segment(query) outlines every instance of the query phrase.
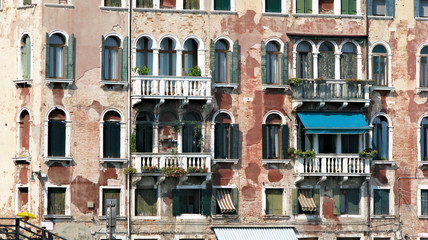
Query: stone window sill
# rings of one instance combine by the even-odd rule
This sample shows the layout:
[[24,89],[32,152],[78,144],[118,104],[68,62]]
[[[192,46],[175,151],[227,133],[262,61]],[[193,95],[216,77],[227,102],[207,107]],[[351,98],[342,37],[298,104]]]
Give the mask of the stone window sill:
[[165,13],[170,13],[187,14],[207,14],[208,12],[204,10],[194,9],[163,9],[145,8],[134,8],[133,10],[136,12],[146,12]]
[[30,163],[31,161],[31,157],[29,156],[25,156],[27,157],[16,157],[12,158],[15,163],[22,162]]
[[387,91],[391,92],[395,91],[395,87],[381,86],[372,86],[371,89],[371,91]]
[[33,8],[37,5],[35,4],[30,4],[32,5],[18,6],[17,8],[18,10],[22,9],[26,9]]
[[263,165],[270,164],[289,164],[290,160],[291,159],[262,159]]
[[60,8],[74,8],[74,5],[70,4],[55,4],[45,3],[44,5],[45,7]]
[[395,219],[395,216],[393,215],[373,215],[372,214],[371,219]]
[[395,161],[381,160],[373,160],[371,161],[372,165],[390,165],[395,166],[396,164],[396,162]]
[[127,163],[128,161],[128,159],[126,158],[100,158],[100,162],[103,163]]
[[110,7],[100,6],[101,11],[102,10],[111,11],[126,11],[129,9],[125,7]]
[[16,87],[20,88],[28,86],[32,86],[33,79],[32,81],[32,79],[25,79],[21,80],[15,80],[13,81]]
[[278,17],[286,17],[290,16],[286,13],[282,13],[270,12],[266,12],[262,13],[263,16],[267,16]]
[[231,88],[235,89],[239,86],[238,85],[237,83],[214,83],[213,86],[215,88]]
[[288,85],[284,85],[268,84],[263,84],[262,87],[263,90],[272,89],[280,89],[284,90],[284,91],[289,89],[289,86]]
[[239,159],[213,159],[213,164],[222,163],[231,163],[235,165],[236,164],[239,162]]
[[74,83],[74,79],[62,79],[50,78],[46,78],[46,85],[52,84],[54,83],[58,83],[70,85]]
[[392,16],[368,16],[369,19],[376,20],[393,20],[394,17]]
[[44,160],[46,163],[55,162],[68,162],[68,163],[74,160],[73,159],[72,157],[59,157],[51,156],[49,157],[45,157]]
[[122,86],[120,87],[124,88],[128,87],[128,83],[127,81],[123,81],[107,80],[102,80],[100,84],[101,84],[102,87],[107,86],[105,87],[114,86]]
[[363,16],[361,15],[344,15],[326,14],[321,14],[303,13],[295,13],[291,15],[294,17],[308,17],[325,18],[346,18],[359,19],[363,19]]
[[58,219],[71,220],[72,218],[72,216],[70,215],[53,215],[50,214],[42,216],[45,218],[43,219]]
[[225,14],[232,15],[236,15],[239,14],[235,11],[232,11],[218,10],[211,10],[211,14]]

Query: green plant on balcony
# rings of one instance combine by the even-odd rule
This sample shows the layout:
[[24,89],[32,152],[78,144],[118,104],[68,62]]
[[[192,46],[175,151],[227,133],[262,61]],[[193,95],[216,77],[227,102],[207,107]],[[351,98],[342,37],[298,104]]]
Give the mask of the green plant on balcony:
[[359,156],[362,158],[371,158],[375,157],[378,153],[377,151],[369,148],[368,148],[363,151],[359,152]]
[[316,152],[313,150],[301,151],[303,150],[298,149],[297,151],[296,149],[296,154],[304,158],[314,159],[316,155]]
[[129,143],[130,145],[130,149],[131,153],[137,152],[136,143],[136,129],[135,127],[130,135]]
[[206,167],[189,167],[188,169],[188,173],[206,173],[208,172],[208,168]]
[[187,72],[187,76],[201,76],[201,69],[197,66],[192,67],[194,68],[190,68],[188,74]]
[[142,168],[142,172],[149,173],[158,173],[163,171],[156,166],[143,166]]
[[180,177],[186,174],[187,174],[187,172],[184,168],[175,166],[169,166],[171,167],[166,167],[162,168],[162,171],[165,177]]
[[300,86],[303,82],[303,79],[297,78],[291,78],[289,79],[290,85]]
[[295,157],[295,153],[296,151],[294,147],[289,147],[287,151],[290,157],[293,158]]
[[148,67],[144,66],[145,67],[140,66],[139,67],[133,68],[133,71],[137,72],[140,75],[148,75],[150,71],[150,69]]
[[378,161],[379,160],[386,160],[386,158],[384,157],[379,157]]
[[124,168],[124,170],[123,170],[125,175],[131,174],[135,174],[137,172],[136,168],[130,167],[126,167],[128,168]]
[[427,156],[423,158],[424,161],[428,161],[428,156]]

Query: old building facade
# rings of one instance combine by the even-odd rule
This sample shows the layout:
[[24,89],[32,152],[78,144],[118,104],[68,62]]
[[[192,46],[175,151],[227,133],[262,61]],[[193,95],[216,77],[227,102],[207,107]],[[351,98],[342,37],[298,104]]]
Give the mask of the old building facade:
[[[336,239],[345,240],[428,239],[428,154],[427,74],[428,36],[424,31],[428,14],[425,1],[364,0],[255,0],[249,1],[227,0],[86,0],[0,0],[0,72],[2,76],[1,139],[3,154],[1,172],[0,217],[11,217],[22,211],[30,211],[38,217],[31,222],[43,225],[67,239],[106,239],[107,199],[116,199],[117,224],[116,239],[224,239],[223,236],[263,230],[269,240],[278,228],[291,235],[291,239]],[[369,148],[378,152],[363,152]]]

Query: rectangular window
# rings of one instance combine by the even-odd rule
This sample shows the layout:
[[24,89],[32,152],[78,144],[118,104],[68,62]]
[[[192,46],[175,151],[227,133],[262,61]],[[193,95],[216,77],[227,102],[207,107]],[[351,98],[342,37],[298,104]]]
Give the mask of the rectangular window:
[[214,0],[214,10],[226,11],[230,11],[231,10],[231,6],[230,1],[232,0]]
[[420,75],[420,87],[428,87],[428,71],[427,58],[428,58],[425,54],[425,56],[421,56]]
[[336,142],[337,136],[333,134],[320,134],[318,135],[319,143],[319,153],[336,153]]
[[201,214],[207,216],[211,215],[212,210],[211,208],[213,197],[211,189],[172,189],[173,207],[173,215],[176,216],[183,214]]
[[[319,189],[295,189],[296,192],[297,190],[297,196],[293,197],[293,201],[295,201],[293,208],[293,212],[295,213],[296,212],[295,208],[297,207],[297,213],[300,214],[319,214]],[[295,194],[294,192],[293,195]]]
[[66,133],[65,135],[66,130],[65,121],[63,120],[56,120],[50,119],[48,125],[48,156],[65,156],[65,143]]
[[47,214],[52,215],[65,215],[65,202],[66,188],[53,187],[49,187],[48,189],[47,198]]
[[136,189],[135,192],[135,215],[138,216],[156,216],[157,214],[157,202],[158,200],[157,189]]
[[160,0],[160,8],[163,9],[175,9],[176,7],[176,0]]
[[239,195],[238,189],[217,188],[213,188],[213,200],[214,198],[216,203],[213,209],[213,214],[237,214],[238,202],[238,193]]
[[280,158],[280,126],[278,125],[267,125],[267,135],[268,157],[270,159],[276,159]]
[[428,215],[428,189],[421,189],[421,215]]
[[312,13],[312,0],[296,0],[296,13]]
[[341,0],[341,14],[352,15],[356,15],[356,0]]
[[120,214],[120,195],[121,191],[120,189],[116,189],[104,188],[102,191],[102,215],[106,215],[107,209],[107,199],[116,199],[117,206],[116,207],[116,213],[118,217]]
[[386,16],[386,0],[373,0],[372,5],[373,3],[372,12],[373,10],[373,15],[378,16]]
[[215,128],[215,158],[218,159],[223,159],[230,158],[230,154],[229,156],[230,150],[230,124],[224,123],[216,123]]
[[17,205],[18,203],[17,210],[20,212],[29,211],[29,191],[28,187],[19,187],[18,190],[18,194]]
[[201,0],[183,0],[183,9],[190,9],[199,10],[200,8],[199,1]]
[[107,7],[121,7],[121,0],[104,0],[104,6]]
[[[139,8],[153,8],[153,0],[137,0],[136,3],[136,7]],[[137,64],[137,66],[141,66],[140,65]],[[143,65],[142,66],[146,66],[144,65]]]
[[386,86],[388,85],[387,80],[387,76],[386,78],[387,72],[387,56],[378,55],[374,55],[373,58],[373,81],[374,79],[376,85],[381,86]]
[[24,6],[31,5],[32,4],[32,0],[23,0],[23,4]]
[[282,215],[283,213],[283,189],[265,189],[266,204],[265,213],[265,214],[278,215]]
[[319,13],[322,14],[334,14],[334,0],[319,0]]
[[281,13],[281,0],[265,0],[265,12],[268,12]]
[[358,189],[341,189],[341,199],[340,210],[341,214],[345,214],[358,215],[359,213],[360,192]]
[[390,190],[388,189],[374,189],[373,192],[374,210],[373,208],[374,214],[375,215],[389,215],[389,194]]
[[[420,0],[420,4],[419,9],[420,13],[420,17],[428,17],[428,0]],[[418,0],[414,0],[416,1]]]
[[342,153],[358,153],[359,151],[359,135],[355,134],[351,134],[353,135],[343,135],[341,136],[342,146]]

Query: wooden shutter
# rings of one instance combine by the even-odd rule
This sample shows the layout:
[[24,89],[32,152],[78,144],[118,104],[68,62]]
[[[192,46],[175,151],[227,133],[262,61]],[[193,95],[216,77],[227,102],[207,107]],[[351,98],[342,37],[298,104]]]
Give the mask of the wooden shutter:
[[232,190],[231,188],[231,197],[233,204],[235,208],[235,213],[238,214],[239,204],[239,190],[237,188],[233,188]]
[[230,75],[231,77],[230,82],[233,83],[238,83],[239,81],[239,45],[238,40],[236,40],[233,45],[233,48],[232,59],[230,59],[230,61],[232,64],[230,70],[231,74]]
[[176,216],[181,215],[180,195],[181,194],[180,190],[176,189],[173,189],[172,191],[173,209],[173,216]]
[[211,77],[212,79],[210,80],[214,81],[215,75],[215,44],[214,40],[211,40],[210,43],[210,63],[211,73]]
[[281,141],[282,147],[282,157],[283,159],[287,159],[289,158],[288,153],[288,149],[290,145],[289,144],[289,130],[288,125],[282,125],[282,130],[281,128],[282,133],[282,137]]
[[296,0],[296,13],[304,13],[305,11],[305,1],[307,0]]
[[202,189],[201,199],[202,213],[203,215],[207,216],[211,215],[211,204],[212,194],[211,189]]
[[49,188],[48,191],[48,214],[57,215],[64,215],[65,213],[65,188]]
[[266,198],[266,214],[269,214],[282,215],[282,189],[267,189],[265,190]]
[[357,8],[356,4],[356,0],[349,0],[349,14],[352,15],[356,15],[356,8]]
[[321,52],[318,57],[318,63],[319,61],[318,67],[319,73],[319,77],[322,77],[326,79],[333,79],[335,78],[334,74],[335,68],[335,56],[333,52]]
[[30,79],[31,77],[31,68],[32,64],[31,57],[31,40],[29,36],[27,36],[25,44],[25,50],[24,48],[25,56],[25,61],[24,59],[25,65],[23,66],[25,70],[24,70],[26,74],[25,74],[24,78],[26,79]]
[[339,187],[335,187],[337,188],[333,188],[333,214],[336,215],[340,215],[341,213],[340,202],[341,204],[341,191]]
[[120,72],[121,76],[120,80],[123,81],[127,81],[128,79],[128,37],[125,37],[123,41],[123,47],[121,57],[121,68]]
[[350,0],[341,0],[341,14],[349,14],[349,3],[348,1]]
[[65,156],[65,121],[61,120],[49,120],[48,127],[48,156]]
[[312,190],[313,194],[313,199],[316,206],[316,211],[314,211],[315,216],[320,214],[320,190],[318,189],[314,189]]
[[144,152],[145,148],[145,137],[146,139],[145,132],[145,125],[141,124],[142,123],[137,123],[136,126],[135,132],[136,136],[136,140],[135,145],[136,143],[136,151],[139,152]]
[[120,189],[103,189],[103,215],[106,215],[107,205],[107,199],[116,199],[116,204],[117,202],[116,208],[116,212],[119,217],[120,213]]
[[[395,1],[393,0],[386,0],[386,15],[389,16],[393,17],[395,14]],[[418,0],[414,0],[416,1]]]
[[104,121],[104,146],[103,151],[105,159],[106,158],[119,158],[120,156],[120,124],[121,123],[117,122],[106,121],[105,123]]
[[46,33],[46,55],[45,70],[45,74],[46,78],[49,78],[50,66],[50,38],[48,33]]
[[230,0],[214,0],[214,10],[219,10],[230,11]]
[[101,80],[104,80],[105,78],[105,65],[106,65],[104,61],[105,61],[105,54],[104,43],[105,39],[104,35],[102,35],[101,48]]
[[211,214],[213,215],[217,214],[217,197],[216,199],[217,190],[216,188],[212,188],[211,205]]
[[75,50],[74,52],[75,46],[75,41],[74,34],[71,34],[69,37],[67,49],[67,57],[66,62],[67,60],[66,71],[66,78],[69,79],[74,79],[74,62]]
[[288,42],[285,42],[284,45],[283,53],[281,55],[281,84],[285,85],[288,84]]
[[305,0],[305,13],[312,13],[312,0]]
[[151,125],[145,125],[144,128],[144,152],[152,152],[153,150],[153,126]]
[[261,43],[261,75],[262,83],[265,84],[267,83],[267,79],[266,58],[266,45],[263,40]]
[[216,123],[215,126],[215,158],[226,158],[227,156],[227,141],[225,142],[226,133],[226,129],[227,125],[222,123]]
[[157,190],[155,189],[136,189],[135,192],[135,215],[140,216],[156,216],[157,214]]
[[358,189],[349,189],[347,190],[348,194],[348,214],[352,214],[357,215],[359,214],[359,207],[360,197],[360,193]]
[[267,147],[268,139],[268,126],[265,124],[263,124],[262,127],[262,157],[263,159],[267,159],[269,157],[267,156],[268,150],[268,145]]
[[272,12],[281,13],[281,0],[265,0],[266,5],[265,6],[265,12]]
[[184,0],[183,4],[183,8],[186,9],[197,9],[201,8],[199,6],[199,0]]
[[292,214],[294,215],[298,215],[299,211],[298,193],[298,189],[292,189]]
[[413,1],[414,3],[414,17],[417,18],[415,17],[420,17],[420,0],[415,0]]
[[233,159],[239,159],[239,124],[233,124],[230,129],[230,140],[229,138],[230,144],[230,158]]

